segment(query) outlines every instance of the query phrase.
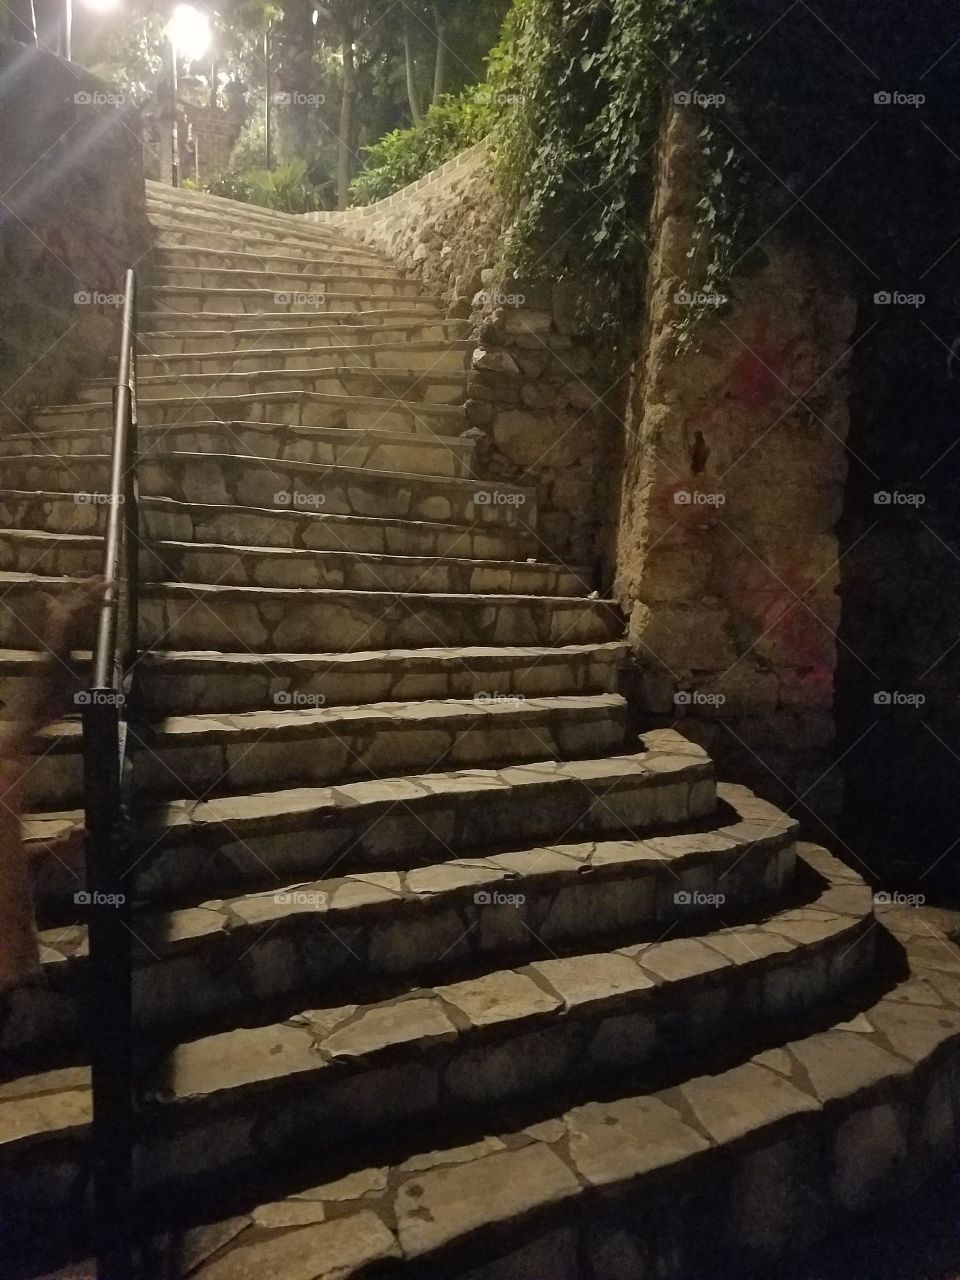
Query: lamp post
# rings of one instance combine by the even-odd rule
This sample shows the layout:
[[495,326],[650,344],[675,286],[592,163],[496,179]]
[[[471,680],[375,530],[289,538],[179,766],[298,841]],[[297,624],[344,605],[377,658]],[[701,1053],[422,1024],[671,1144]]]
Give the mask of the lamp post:
[[[73,1],[74,0],[64,0],[63,20],[60,43],[60,53],[67,62],[72,60]],[[111,12],[119,6],[120,0],[84,0],[85,6],[92,11],[99,14]]]
[[171,184],[178,188],[180,181],[178,118],[179,73],[179,58],[191,63],[201,58],[211,49],[212,35],[209,17],[205,12],[188,3],[179,3],[174,8],[165,30],[171,51],[172,118],[171,138],[172,152]]

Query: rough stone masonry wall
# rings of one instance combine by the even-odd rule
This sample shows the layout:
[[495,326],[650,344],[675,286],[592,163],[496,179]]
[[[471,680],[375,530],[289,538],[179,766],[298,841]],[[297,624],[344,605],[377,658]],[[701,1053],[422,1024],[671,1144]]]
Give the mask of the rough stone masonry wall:
[[734,282],[731,306],[706,324],[691,351],[676,358],[672,325],[683,312],[675,298],[685,274],[693,227],[697,124],[693,109],[677,108],[670,117],[661,144],[659,182],[654,204],[645,332],[633,374],[618,556],[617,591],[627,613],[637,656],[642,704],[658,724],[673,724],[708,748],[725,774],[752,784],[802,818],[832,816],[839,806],[840,775],[831,765],[834,747],[833,703],[840,607],[837,533],[847,469],[844,443],[848,427],[846,364],[857,311],[835,267],[793,247],[763,241],[760,264]]
[[576,288],[568,281],[553,284],[509,278],[503,262],[510,215],[495,185],[486,144],[480,143],[412,185],[373,205],[343,212],[306,214],[310,220],[339,226],[400,263],[431,292],[445,299],[453,318],[470,318],[476,343],[468,385],[468,418],[472,429],[482,431],[485,443],[479,470],[483,477],[537,488],[539,559],[563,559],[593,572],[597,587],[607,586],[612,572],[600,562],[608,541],[620,431],[616,413],[618,392],[601,371],[596,343],[580,330],[576,318]]
[[138,267],[145,278],[149,243],[137,114],[118,103],[112,88],[82,69],[35,48],[17,44],[0,44],[0,377],[0,432],[23,430],[21,414],[25,405],[63,401],[80,378],[105,372],[105,361],[117,351],[123,272],[127,266]]

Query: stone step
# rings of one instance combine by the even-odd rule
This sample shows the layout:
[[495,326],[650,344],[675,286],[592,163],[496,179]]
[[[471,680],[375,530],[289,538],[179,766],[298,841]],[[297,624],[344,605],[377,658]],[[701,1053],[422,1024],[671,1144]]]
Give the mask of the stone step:
[[[141,377],[184,375],[256,372],[264,370],[351,369],[363,368],[405,373],[469,372],[474,343],[470,341],[438,342],[367,342],[336,345],[282,346],[271,339],[267,347],[259,345],[254,349],[227,349],[217,352],[206,350],[140,355],[137,369]],[[153,351],[147,334],[141,342],[143,351]]]
[[221,243],[236,234],[258,236],[287,248],[294,244],[302,244],[320,253],[327,250],[344,251],[387,265],[393,265],[385,256],[332,228],[309,222],[296,216],[205,194],[186,197],[182,191],[171,195],[170,190],[148,187],[146,201],[148,216],[153,225],[169,222],[182,229],[195,228],[219,233]]
[[[475,647],[370,651],[353,654],[269,654],[153,651],[143,654],[138,664],[138,699],[145,716],[258,711],[268,706],[304,706],[322,699],[325,706],[419,699],[474,698],[493,700],[507,696],[530,698],[613,693],[619,686],[619,669],[629,653],[626,642],[616,641],[598,645],[571,645],[554,648]],[[42,654],[29,650],[0,650],[0,716],[26,695],[42,664]],[[91,655],[81,650],[75,659],[76,691],[84,689]]]
[[396,314],[424,319],[441,319],[445,310],[438,300],[422,297],[394,297],[371,289],[348,291],[341,287],[312,293],[259,288],[226,287],[204,288],[199,286],[155,285],[148,288],[144,301],[147,309],[161,312],[250,314],[271,313],[290,316],[303,314],[347,316],[360,312],[372,312],[382,315]]
[[[183,502],[168,498],[141,496],[140,509],[143,535],[145,539],[229,543],[246,546],[299,548],[305,550],[436,557],[465,557],[471,560],[529,560],[540,546],[526,527],[503,527],[326,514],[300,508],[263,508]],[[39,490],[21,492],[0,490],[0,528],[37,529],[63,534],[104,532],[108,508],[101,500],[77,502],[77,495]]]
[[425,321],[417,317],[396,318],[360,312],[340,322],[332,322],[328,316],[304,314],[293,317],[282,314],[261,317],[190,315],[154,312],[141,314],[140,346],[151,354],[216,352],[274,348],[279,344],[307,348],[402,343],[451,344],[468,336],[470,325],[466,320]]
[[[474,769],[224,797],[200,802],[174,801],[141,814],[135,827],[135,897],[157,904],[192,905],[215,896],[279,889],[297,879],[310,880],[358,871],[394,871],[468,854],[613,834],[638,834],[704,819],[717,808],[711,762],[701,750],[670,730],[643,735],[643,750],[633,754],[568,762],[544,761],[496,769]],[[83,877],[80,811],[62,810],[25,815],[24,840],[37,871],[38,892],[48,919],[64,920]]]
[[[154,250],[154,263],[158,271],[193,269],[220,271],[225,270],[305,274],[317,270],[317,254],[302,250],[288,251],[267,242],[261,252],[245,252],[241,250],[211,248],[200,244],[193,245],[186,243],[166,244],[161,234],[160,243]],[[358,260],[353,262],[324,263],[324,271],[332,274],[364,276],[405,282],[409,279],[404,269],[386,262],[368,261],[365,256],[358,256]]]
[[[609,1090],[647,1068],[657,1071],[766,1023],[771,1030],[801,1017],[820,1001],[848,993],[871,971],[876,937],[870,891],[838,874],[810,906],[774,915],[744,939],[743,930],[697,939],[677,939],[557,957],[437,986],[420,986],[386,1001],[305,1010],[271,1026],[240,1028],[181,1043],[148,1066],[143,1104],[144,1140],[137,1154],[141,1193],[185,1199],[214,1184],[225,1189],[284,1179],[316,1151],[319,1132],[327,1150],[391,1149],[401,1132],[409,1138],[428,1125],[464,1134],[510,1107],[543,1107],[545,1099],[593,1096],[599,1081]],[[86,1070],[70,1068],[19,1079],[0,1089],[0,1196],[34,1219],[45,1212],[75,1217],[86,1182],[90,1100]],[[780,1069],[741,1064],[736,1103],[724,1087],[725,1075],[687,1079],[678,1087],[690,1115],[717,1142],[732,1145],[765,1119],[782,1121],[792,1111],[820,1114],[822,1098],[841,1095],[850,1078],[850,1052],[866,1065],[859,1087],[909,1074],[911,1062],[867,1043],[866,1032],[822,1032],[828,1042],[792,1041]],[[582,1127],[593,1135],[593,1147],[570,1136],[573,1166],[608,1184],[632,1156],[647,1169],[704,1151],[710,1142],[653,1094],[645,1095],[640,1113],[654,1119],[628,1142],[603,1104],[587,1103]],[[424,1174],[407,1194],[422,1212],[405,1219],[421,1241],[444,1239],[451,1223],[426,1196]],[[943,1008],[919,1021],[927,1033],[912,1049],[913,1059],[960,1032],[960,1012]],[[543,1184],[528,1178],[498,1190],[486,1212],[510,1197],[529,1200]],[[689,1143],[663,1142],[670,1115],[690,1136]],[[840,1165],[861,1187],[876,1180],[876,1171],[853,1167]],[[873,1150],[886,1148],[870,1124],[853,1127]],[[569,1164],[559,1162],[569,1195],[582,1189]],[[791,1051],[808,1070],[808,1092],[801,1091]],[[845,1050],[835,1042],[846,1033],[862,1037]],[[448,1213],[466,1211],[456,1187]],[[936,1145],[949,1151],[952,1123]],[[763,1178],[765,1209],[769,1212],[770,1187]]]
[[[450,646],[476,644],[553,645],[610,641],[622,634],[622,621],[614,602],[591,598],[461,594],[292,588],[240,587],[167,581],[145,584],[141,590],[141,646],[187,649],[247,647],[252,653],[337,651],[355,652],[372,648]],[[6,608],[0,616],[0,647],[29,648],[44,625],[47,598],[68,589],[76,578],[0,572],[0,590],[5,593]]]
[[256,256],[283,254],[305,258],[328,269],[366,269],[379,274],[393,272],[403,274],[397,265],[355,242],[326,242],[319,244],[309,237],[304,238],[298,230],[279,238],[256,227],[221,229],[211,228],[206,221],[176,219],[167,210],[151,210],[149,221],[154,233],[155,248],[161,252],[183,248],[188,251],[207,250]]
[[[181,581],[243,587],[293,587],[425,593],[553,595],[564,597],[590,594],[589,572],[541,562],[477,561],[461,558],[369,555],[350,550],[324,551],[159,540],[142,549],[139,570],[143,582]],[[54,576],[80,577],[99,573],[103,560],[103,537],[18,529],[0,531],[0,570]]]
[[[138,397],[147,402],[186,396],[205,402],[208,397],[254,396],[263,392],[317,394],[324,396],[388,398],[392,402],[461,405],[466,398],[466,374],[461,370],[428,373],[408,370],[383,370],[361,367],[269,368],[223,373],[174,373],[147,375],[138,379]],[[109,397],[112,384],[108,378],[85,382],[78,391],[79,403],[102,403]]]
[[[421,773],[476,766],[484,768],[535,761],[596,757],[623,749],[626,742],[626,704],[618,694],[529,699],[508,695],[486,699],[384,703],[327,708],[314,697],[291,706],[284,700],[260,710],[229,716],[218,714],[179,716],[131,727],[130,753],[135,791],[145,802],[246,794],[271,789],[324,786],[404,772]],[[35,809],[63,809],[83,806],[82,728],[78,718],[55,723],[39,734],[25,784],[25,804]]]
[[172,192],[168,189],[147,189],[146,206],[151,223],[167,221],[181,228],[195,227],[220,232],[222,239],[237,233],[261,236],[285,246],[301,242],[319,253],[328,250],[345,251],[364,256],[373,261],[389,264],[389,259],[379,252],[342,233],[339,229],[310,222],[297,216],[223,198],[196,193]]
[[[159,267],[154,277],[159,287],[183,289],[194,293],[251,290],[266,294],[303,294],[322,297],[327,293],[370,295],[385,298],[417,299],[423,294],[416,278],[403,278],[394,273],[379,273],[347,274],[344,269],[329,272],[321,263],[307,262],[298,268],[274,270],[247,268],[174,266],[168,265]],[[319,304],[309,303],[312,310]]]
[[[434,521],[500,528],[534,528],[536,521],[535,492],[510,486],[491,487],[484,482],[453,476],[417,474],[280,459],[263,460],[252,455],[179,451],[162,452],[158,449],[143,456],[137,470],[141,492],[146,496],[165,496],[188,504],[195,501],[280,511],[295,510],[419,521]],[[109,457],[89,454],[66,458],[44,455],[20,456],[4,459],[4,478],[21,490],[75,492],[78,506],[105,504],[109,498]]]
[[[713,935],[713,947],[723,949],[731,920],[771,911],[793,885],[797,824],[741,787],[718,785],[718,796],[728,812],[722,824],[700,833],[639,840],[592,841],[453,860],[407,872],[343,876],[169,913],[140,912],[131,926],[138,942],[134,985],[137,1022],[143,1033],[182,1038],[232,1019],[270,1021],[280,1007],[295,1011],[299,1000],[335,984],[339,999],[359,999],[385,984],[394,989],[407,977],[479,971],[506,954],[515,961],[550,960],[560,950],[604,938],[651,942],[674,933]],[[0,1057],[31,1071],[48,1061],[82,1060],[86,933],[82,925],[68,925],[43,932],[44,984],[20,992],[0,1032]],[[761,930],[755,925],[738,933],[735,945],[763,953]]]
[[[182,422],[168,426],[141,426],[137,434],[140,457],[175,452],[244,455],[252,458],[303,462],[310,464],[350,466],[381,471],[453,477],[471,477],[475,443],[469,436],[446,437],[406,432],[289,426],[284,423],[214,422]],[[109,454],[112,432],[107,426],[47,432],[35,432],[0,437],[0,458],[50,456],[59,459],[65,467],[81,456]]]
[[[938,1169],[953,1167],[960,1114],[955,1078],[960,1062],[960,986],[957,951],[941,934],[924,941],[902,935],[914,973],[871,998],[851,1020],[797,1030],[775,1048],[761,1047],[712,1070],[701,1060],[683,1080],[662,1084],[627,1083],[596,1100],[549,1096],[520,1116],[483,1116],[454,1135],[422,1133],[378,1160],[358,1152],[349,1166],[327,1166],[306,1148],[316,1131],[308,1122],[299,1133],[301,1163],[287,1180],[227,1190],[218,1213],[203,1217],[187,1205],[177,1226],[156,1240],[155,1273],[194,1280],[244,1280],[251,1276],[324,1276],[347,1280],[387,1274],[412,1280],[529,1280],[704,1280],[708,1277],[781,1274],[774,1260],[850,1225],[851,1217],[901,1201]],[[258,1132],[262,1152],[274,1150],[275,1134]]]
[[[376,396],[321,394],[293,390],[232,395],[210,394],[205,396],[179,395],[163,399],[140,399],[138,405],[139,422],[145,426],[171,426],[185,422],[266,422],[326,428],[345,428],[356,431],[415,432],[449,437],[461,434],[468,426],[464,407]],[[35,409],[27,416],[31,428],[39,432],[109,427],[112,422],[112,405],[105,401],[98,403],[75,403]]]

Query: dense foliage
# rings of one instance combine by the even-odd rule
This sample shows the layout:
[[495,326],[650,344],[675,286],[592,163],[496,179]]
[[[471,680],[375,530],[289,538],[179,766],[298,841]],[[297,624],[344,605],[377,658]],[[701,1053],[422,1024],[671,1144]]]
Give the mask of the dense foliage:
[[473,86],[456,97],[445,98],[429,107],[420,123],[410,128],[394,130],[376,143],[366,148],[367,166],[354,180],[351,189],[353,204],[365,205],[390,195],[429,172],[486,136],[495,123],[496,113],[486,86]]

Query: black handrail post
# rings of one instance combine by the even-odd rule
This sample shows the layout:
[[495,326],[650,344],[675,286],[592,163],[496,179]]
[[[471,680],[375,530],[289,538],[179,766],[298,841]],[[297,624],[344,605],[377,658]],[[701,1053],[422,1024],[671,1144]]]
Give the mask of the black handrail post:
[[83,735],[90,1002],[88,1019],[93,1103],[92,1146],[93,1231],[98,1280],[132,1280],[137,1235],[134,1168],[135,1124],[132,1011],[131,859],[127,827],[126,704],[130,670],[138,652],[138,488],[136,478],[136,281],[132,270],[126,271],[120,355],[113,401],[113,428],[103,574],[109,585],[97,621],[91,686],[83,698]]
[[131,1280],[133,1249],[133,1095],[130,901],[126,875],[126,841],[122,823],[121,704],[114,688],[104,687],[90,691],[83,715],[83,732],[87,826],[88,939],[90,958],[90,1040],[93,1106],[93,1211],[98,1280]]

